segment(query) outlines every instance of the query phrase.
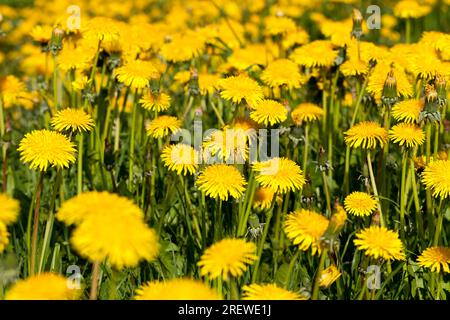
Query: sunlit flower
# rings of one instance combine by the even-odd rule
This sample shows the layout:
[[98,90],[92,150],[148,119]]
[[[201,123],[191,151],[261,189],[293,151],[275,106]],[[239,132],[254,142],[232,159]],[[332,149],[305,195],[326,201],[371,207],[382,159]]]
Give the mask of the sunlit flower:
[[320,277],[319,282],[320,287],[327,288],[331,286],[341,275],[341,274],[335,265],[331,265],[327,268],[323,270]]
[[154,138],[161,138],[173,133],[177,132],[181,126],[181,121],[175,117],[171,116],[163,115],[158,117],[151,121],[147,128],[147,134]]
[[216,74],[202,73],[201,72],[198,76],[198,82],[200,90],[200,93],[203,95],[211,94],[215,92],[217,88],[218,82],[220,80],[220,76]]
[[369,121],[365,121],[357,124],[352,127],[344,133],[345,137],[345,143],[354,148],[361,147],[365,149],[372,149],[378,146],[383,147],[388,141],[388,132],[382,127],[378,123]]
[[134,89],[141,89],[147,87],[149,84],[149,80],[153,78],[157,78],[159,75],[158,71],[154,65],[150,61],[137,60],[133,60],[120,67],[116,69],[116,76],[119,82],[123,83],[128,86]]
[[17,150],[20,151],[21,159],[24,163],[28,163],[31,169],[35,170],[46,171],[49,166],[54,166],[60,168],[68,167],[71,163],[75,162],[75,149],[73,143],[68,140],[66,136],[55,131],[44,130],[35,130],[30,133],[27,133],[21,141]]
[[248,285],[243,286],[243,300],[306,300],[306,298],[297,293],[278,287],[276,284],[254,284]]
[[345,198],[344,202],[345,210],[351,214],[357,216],[369,216],[373,212],[374,212],[377,206],[377,202],[374,197],[369,194],[362,192],[353,192]]
[[269,209],[271,206],[274,199],[275,192],[273,189],[264,187],[262,188],[258,188],[255,192],[253,200],[253,208],[258,208],[262,210]]
[[394,15],[400,18],[418,18],[426,15],[431,11],[431,7],[430,6],[421,4],[414,0],[404,0],[397,2],[394,8]]
[[177,172],[178,175],[194,174],[197,170],[200,159],[199,154],[194,148],[189,145],[181,143],[166,146],[161,154],[161,158],[165,166],[169,168],[169,170]]
[[370,75],[367,87],[367,91],[378,101],[381,99],[388,74],[392,73],[393,78],[395,78],[397,95],[399,96],[408,97],[412,96],[413,92],[413,88],[405,72],[399,65],[394,63],[390,65],[387,61],[378,62],[373,69]]
[[206,40],[194,31],[190,30],[183,34],[177,34],[171,37],[170,41],[164,44],[161,48],[161,53],[164,58],[169,61],[176,62],[180,62],[187,61],[191,59],[200,54],[203,49]]
[[82,30],[84,37],[98,41],[108,42],[112,42],[118,40],[120,36],[120,28],[117,22],[111,18],[103,17],[95,17],[88,20],[83,26]]
[[162,92],[155,93],[151,92],[150,93],[139,100],[139,102],[142,106],[144,108],[151,111],[156,111],[158,112],[167,110],[170,106],[171,101],[171,97],[167,94]]
[[294,123],[298,126],[299,126],[304,122],[311,122],[320,119],[324,114],[324,113],[323,109],[316,105],[311,103],[301,103],[291,112],[291,116]]
[[261,78],[265,83],[271,87],[279,87],[284,85],[290,89],[299,87],[305,83],[305,78],[300,74],[298,65],[290,60],[286,59],[280,59],[269,63],[265,70],[261,73]]
[[20,280],[11,287],[7,292],[5,298],[7,300],[73,300],[78,299],[81,293],[81,290],[68,286],[68,279],[58,274],[50,273],[42,273],[31,277],[24,280]]
[[403,121],[409,123],[418,122],[420,113],[423,109],[423,103],[419,100],[409,99],[411,100],[404,100],[395,104],[392,109],[392,117],[398,121]]
[[86,76],[82,76],[80,77],[74,81],[72,81],[72,88],[77,91],[81,91],[88,87],[91,83],[91,80]]
[[256,81],[248,77],[243,75],[238,76],[233,76],[223,79],[219,81],[218,85],[221,90],[220,94],[222,98],[226,100],[230,100],[235,103],[239,103],[244,99],[248,104],[253,105],[262,100],[263,98],[263,93],[262,89]]
[[265,19],[265,26],[266,32],[270,35],[274,35],[272,36],[285,34],[296,30],[296,26],[295,21],[287,17],[279,16],[270,16]]
[[0,222],[0,254],[3,252],[9,243],[9,233],[6,226],[3,222]]
[[302,188],[306,181],[302,169],[292,160],[285,158],[273,158],[266,161],[258,162],[253,165],[253,169],[257,174],[255,180],[264,187],[268,187],[274,190],[275,192],[283,194],[292,191],[298,190]]
[[250,114],[251,119],[255,120],[258,123],[266,125],[273,125],[282,122],[287,119],[287,109],[280,103],[274,100],[266,99],[260,101],[252,106],[252,110]]
[[399,236],[397,232],[390,230],[384,227],[372,226],[357,233],[354,242],[355,246],[360,250],[364,250],[366,255],[370,256],[376,259],[381,258],[388,260],[405,260],[405,254],[403,250],[403,245],[399,238]]
[[310,248],[313,255],[321,251],[319,241],[324,234],[328,227],[329,223],[328,219],[320,214],[309,210],[302,209],[293,212],[286,217],[285,225],[284,229],[288,238],[292,241],[294,245],[298,245],[300,250],[306,251]]
[[316,67],[331,67],[334,63],[338,53],[333,47],[332,42],[325,40],[317,40],[310,43],[304,45],[294,50],[294,51],[290,57],[294,62],[298,64],[309,68]]
[[90,53],[85,50],[81,49],[64,48],[59,54],[57,60],[58,66],[62,71],[67,72],[71,70],[75,70],[80,71],[87,70],[90,66],[91,61],[94,57]]
[[225,126],[223,130],[214,130],[205,136],[203,146],[203,158],[206,163],[211,163],[215,161],[223,161],[229,163],[242,163],[248,159],[249,153],[249,146],[252,142],[254,131],[249,130],[244,127],[239,127],[239,123],[236,128],[232,128]]
[[49,25],[37,25],[31,30],[30,35],[33,40],[40,43],[44,44],[49,42],[52,36],[53,31],[53,27]]
[[75,133],[80,132],[86,131],[87,132],[91,131],[94,126],[94,122],[90,115],[86,113],[83,109],[66,108],[56,113],[51,120],[52,126],[58,131],[67,131]]
[[2,224],[7,225],[14,223],[17,219],[19,214],[20,206],[19,201],[16,200],[12,198],[6,194],[0,193],[0,223],[4,223]]
[[246,270],[248,265],[252,264],[257,260],[256,251],[256,245],[252,242],[247,242],[242,239],[227,238],[215,243],[205,250],[198,264],[201,276],[208,276],[209,279],[215,279],[221,277],[224,279],[228,279],[230,275],[233,277],[240,277]]
[[421,128],[413,124],[401,123],[396,125],[390,130],[389,134],[390,138],[394,143],[398,143],[401,146],[405,146],[409,148],[420,146],[425,140],[425,134]]
[[146,283],[136,290],[136,294],[133,299],[140,300],[220,300],[221,298],[215,291],[205,284],[197,280],[185,278],[181,278],[179,279],[173,279],[165,281],[154,281]]
[[422,175],[422,180],[427,190],[431,190],[434,197],[444,199],[450,196],[450,160],[436,160],[431,162],[426,166],[424,171]]
[[423,267],[430,268],[432,272],[440,272],[442,267],[443,272],[450,273],[450,267],[449,269],[450,259],[450,248],[444,247],[431,247],[424,250],[417,260],[418,264]]
[[200,190],[210,197],[226,201],[229,196],[239,200],[245,190],[246,181],[240,172],[234,166],[223,164],[215,164],[208,166],[199,173],[196,183]]

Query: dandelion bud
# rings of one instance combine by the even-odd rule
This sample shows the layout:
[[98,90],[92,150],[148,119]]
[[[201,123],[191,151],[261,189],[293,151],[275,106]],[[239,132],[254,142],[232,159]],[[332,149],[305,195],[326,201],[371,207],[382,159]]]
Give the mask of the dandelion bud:
[[394,74],[394,70],[391,69],[391,70],[388,74],[384,84],[382,97],[382,101],[386,104],[390,105],[395,103],[398,99],[397,94],[397,84],[396,79]]
[[50,51],[55,55],[62,49],[62,43],[64,36],[64,30],[58,27],[57,27],[53,29],[52,35],[49,46]]
[[424,98],[425,102],[423,111],[419,114],[419,122],[426,122],[424,123],[433,122],[440,122],[441,120],[440,110],[439,109],[438,94],[434,85],[428,84],[425,88],[425,94]]
[[347,214],[343,207],[339,203],[335,203],[335,211],[331,217],[329,222],[328,227],[324,234],[322,238],[321,245],[329,244],[332,245],[335,241],[339,235],[339,234],[344,226],[347,219]]
[[351,34],[352,37],[354,37],[359,40],[361,37],[363,33],[362,24],[363,18],[361,13],[359,10],[354,8],[352,14],[353,26]]

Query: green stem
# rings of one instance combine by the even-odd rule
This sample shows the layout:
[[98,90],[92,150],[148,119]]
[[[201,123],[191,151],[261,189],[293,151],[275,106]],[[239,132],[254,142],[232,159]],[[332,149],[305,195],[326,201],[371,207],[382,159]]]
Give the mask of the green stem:
[[317,300],[318,298],[320,284],[320,280],[322,272],[324,268],[325,261],[328,250],[327,249],[323,249],[320,258],[319,265],[314,278],[311,300]]
[[406,151],[403,151],[402,162],[401,184],[400,203],[400,232],[402,240],[404,241],[405,231],[405,217],[406,197],[406,188],[405,184],[407,167],[407,163],[408,155]]
[[78,136],[78,151],[77,158],[78,156],[77,169],[77,194],[79,194],[82,192],[83,180],[83,156],[84,142],[84,138],[81,132]]
[[305,126],[305,132],[304,130],[305,135],[304,136],[304,140],[305,144],[304,145],[303,164],[303,168],[304,172],[307,172],[307,164],[309,149],[309,126],[308,122]]
[[377,200],[378,209],[380,216],[380,220],[381,226],[385,226],[385,224],[384,217],[383,217],[381,205],[378,192],[374,175],[372,165],[372,163],[370,151],[369,149],[367,152],[367,161],[369,172],[371,183],[372,188],[375,196]]
[[130,135],[129,157],[129,173],[128,188],[131,190],[133,187],[133,166],[135,147],[135,138],[136,120],[136,116],[138,105],[138,91],[136,88],[134,99],[132,113],[132,117],[130,127],[131,132]]
[[35,269],[36,262],[37,246],[38,235],[39,223],[39,217],[40,209],[41,197],[43,186],[44,175],[44,171],[41,171],[39,177],[38,186],[36,192],[34,211],[33,222],[33,230],[31,240],[31,256],[30,275],[34,275],[36,270]]

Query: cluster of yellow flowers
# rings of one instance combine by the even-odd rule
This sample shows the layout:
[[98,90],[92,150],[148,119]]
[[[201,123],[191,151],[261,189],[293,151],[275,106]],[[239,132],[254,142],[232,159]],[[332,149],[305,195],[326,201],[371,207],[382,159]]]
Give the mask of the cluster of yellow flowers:
[[[0,137],[2,168],[0,203],[0,255],[5,251],[23,255],[26,262],[19,281],[6,290],[5,299],[84,299],[83,288],[68,289],[66,278],[51,271],[49,259],[91,262],[89,298],[97,299],[103,271],[112,281],[110,297],[116,297],[115,274],[131,267],[138,271],[124,276],[135,287],[121,296],[137,299],[318,299],[320,290],[325,297],[342,299],[342,289],[352,292],[344,296],[372,298],[354,264],[378,263],[390,271],[391,263],[413,263],[434,273],[450,272],[450,249],[446,246],[449,227],[444,218],[450,196],[449,126],[450,34],[438,29],[424,32],[419,21],[440,11],[448,17],[450,1],[389,0],[378,31],[367,27],[357,1],[255,0],[125,1],[61,0],[54,3],[36,0],[33,7],[15,8],[0,5],[1,61],[0,76]],[[443,297],[439,277],[427,275],[425,280],[432,284],[431,299]],[[19,193],[27,195],[28,216],[22,219],[19,201],[12,198]],[[262,155],[262,140],[278,149],[269,158]],[[7,228],[15,228],[14,246]],[[67,257],[59,252],[61,246],[67,246]],[[442,30],[448,21],[437,21]]]

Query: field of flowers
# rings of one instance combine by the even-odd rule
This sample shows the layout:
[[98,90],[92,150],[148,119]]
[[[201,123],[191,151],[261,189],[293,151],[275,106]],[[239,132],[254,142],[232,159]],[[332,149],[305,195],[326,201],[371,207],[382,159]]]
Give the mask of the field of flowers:
[[351,0],[60,0],[0,1],[0,299],[253,299],[298,300],[365,299],[447,299],[450,294],[450,102],[450,0],[355,1]]

